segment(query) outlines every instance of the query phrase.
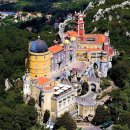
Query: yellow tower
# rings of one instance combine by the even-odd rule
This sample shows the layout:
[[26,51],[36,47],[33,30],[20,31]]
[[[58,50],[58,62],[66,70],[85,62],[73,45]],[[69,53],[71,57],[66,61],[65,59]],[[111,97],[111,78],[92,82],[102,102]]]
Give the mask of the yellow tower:
[[39,37],[37,40],[33,41],[32,40],[29,44],[29,54],[27,60],[25,62],[26,66],[26,70],[28,67],[30,74],[31,78],[39,77],[43,76],[48,77],[50,76],[51,64],[51,54],[48,50],[48,47],[46,43],[42,40],[41,41]]

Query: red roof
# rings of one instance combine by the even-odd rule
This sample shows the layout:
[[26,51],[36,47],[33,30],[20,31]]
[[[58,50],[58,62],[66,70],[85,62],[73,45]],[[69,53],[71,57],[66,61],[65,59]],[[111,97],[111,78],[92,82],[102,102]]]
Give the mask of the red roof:
[[59,45],[55,45],[53,46],[52,46],[48,48],[50,52],[55,53],[57,53],[63,50],[63,47]]
[[67,31],[66,34],[71,37],[77,37],[78,36],[78,32],[76,31]]
[[44,90],[48,91],[46,90],[51,90],[53,88],[51,87],[44,87]]
[[39,85],[43,85],[51,80],[49,79],[44,77],[41,77],[37,78],[37,83],[38,81]]
[[86,34],[85,37],[86,39],[93,38],[96,40],[92,42],[96,43],[94,44],[103,44],[105,42],[106,38],[104,34]]

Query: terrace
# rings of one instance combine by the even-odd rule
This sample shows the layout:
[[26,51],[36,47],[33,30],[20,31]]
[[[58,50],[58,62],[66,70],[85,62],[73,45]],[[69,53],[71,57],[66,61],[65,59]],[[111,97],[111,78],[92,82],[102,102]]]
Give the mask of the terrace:
[[53,97],[51,98],[55,99],[59,99],[62,98],[66,96],[74,91],[73,87],[69,85],[59,84],[55,87],[54,88],[55,91]]

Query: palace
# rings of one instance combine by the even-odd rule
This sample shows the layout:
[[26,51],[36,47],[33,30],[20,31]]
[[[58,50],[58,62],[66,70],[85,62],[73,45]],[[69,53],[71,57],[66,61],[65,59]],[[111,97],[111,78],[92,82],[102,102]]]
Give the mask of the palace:
[[[63,35],[61,44],[54,45],[49,48],[46,43],[38,37],[38,39],[29,43],[28,57],[25,61],[25,64],[27,72],[23,77],[24,86],[23,84],[23,90],[25,98],[29,97],[33,97],[40,108],[42,115],[47,108],[51,114],[51,119],[55,120],[56,118],[61,116],[65,111],[69,111],[73,117],[80,116],[84,119],[90,115],[94,116],[97,105],[96,100],[96,95],[100,90],[100,77],[107,77],[108,69],[112,67],[111,62],[113,57],[116,53],[114,49],[110,45],[109,33],[101,34],[85,34],[84,23],[84,14],[80,13],[76,13],[75,15],[76,29],[65,32]],[[86,95],[80,96],[81,94],[82,87],[83,82],[88,82],[89,86],[89,91]]]

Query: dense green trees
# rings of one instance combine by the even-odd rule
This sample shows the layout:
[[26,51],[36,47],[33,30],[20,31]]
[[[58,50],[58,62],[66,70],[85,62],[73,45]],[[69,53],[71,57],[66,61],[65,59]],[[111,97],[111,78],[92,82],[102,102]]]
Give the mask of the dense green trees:
[[69,114],[70,113],[66,112],[59,118],[58,118],[54,127],[54,130],[58,129],[62,127],[63,127],[67,130],[75,130],[77,126],[76,127],[76,123]]
[[82,88],[81,95],[85,95],[88,91],[89,90],[89,86],[87,82],[83,82],[81,86]]
[[122,125],[118,124],[120,125],[113,126],[112,130],[129,130],[128,126],[126,125]]
[[50,115],[50,111],[49,110],[45,110],[45,111],[43,119],[43,123],[47,123],[48,119],[49,121]]
[[103,90],[104,89],[110,86],[111,84],[109,80],[105,78],[104,78],[102,79],[101,80],[100,86]]
[[0,83],[1,87],[0,88],[2,88],[4,81],[7,78],[14,78],[14,79],[22,76],[24,71],[24,67],[25,59],[27,56],[28,50],[27,52],[28,47],[28,43],[31,39],[35,38],[35,34],[33,34],[33,33],[18,29],[18,28],[10,26],[8,26],[0,30],[0,64],[0,70],[1,74],[0,77]]
[[31,106],[35,106],[35,102],[34,98],[30,98],[29,102],[28,100],[28,105]]
[[110,109],[108,108],[103,107],[105,106],[98,106],[96,110],[96,113],[92,121],[93,124],[96,125],[100,125],[107,121],[110,121],[111,120]]
[[15,109],[16,115],[15,120],[16,124],[19,124],[22,130],[25,130],[30,127],[36,124],[37,123],[37,119],[36,116],[37,118],[37,113],[35,109],[34,108],[34,107],[22,104],[21,105],[17,105],[16,110]]
[[26,130],[31,127],[35,125],[37,122],[37,117],[38,115],[36,109],[32,106],[31,106],[24,104],[23,98],[22,96],[21,89],[16,87],[14,87],[7,91],[8,92],[1,91],[0,98],[0,129],[5,130]]
[[127,75],[130,71],[130,69],[128,65],[126,65],[128,64],[122,61],[120,62],[119,62],[110,69],[108,73],[110,77],[115,83],[118,87],[122,88],[125,84],[125,81],[127,77]]
[[127,124],[130,129],[130,112],[125,112],[121,114],[121,112],[118,119],[118,122],[117,123],[122,125]]
[[[73,2],[72,0],[63,0],[65,1],[61,0],[20,0],[19,2],[15,4],[11,4],[7,6],[0,6],[0,10],[12,10],[10,11],[14,10],[15,11],[20,10],[32,12],[37,12],[52,13],[56,15],[57,13],[62,14],[63,14],[63,15],[68,13],[69,12],[74,12],[76,10],[83,10],[81,9],[86,8],[87,5],[90,0],[86,0],[78,1]],[[94,1],[96,0],[92,0]]]

